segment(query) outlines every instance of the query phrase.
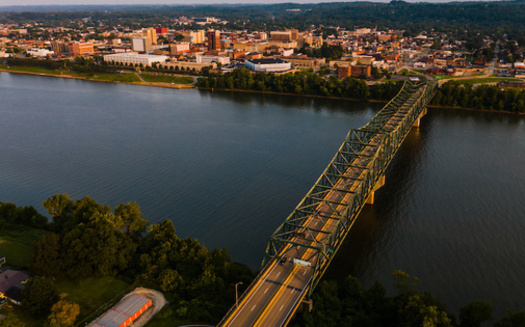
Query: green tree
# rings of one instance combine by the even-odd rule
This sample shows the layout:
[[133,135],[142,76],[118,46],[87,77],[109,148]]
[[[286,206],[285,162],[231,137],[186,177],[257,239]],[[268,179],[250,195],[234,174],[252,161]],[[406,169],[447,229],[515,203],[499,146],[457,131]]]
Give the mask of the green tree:
[[51,313],[48,318],[48,322],[47,327],[69,327],[74,326],[75,321],[80,312],[80,308],[78,304],[64,300],[60,300],[51,307]]
[[508,316],[502,319],[494,324],[494,327],[525,327],[525,310],[523,310],[515,312],[508,310],[507,312]]
[[148,221],[142,218],[142,213],[139,206],[136,202],[129,202],[124,204],[120,204],[114,209],[115,215],[119,216],[122,220],[124,228],[126,233],[132,235],[136,235],[145,232],[148,225]]
[[492,320],[493,311],[493,307],[490,301],[486,301],[476,300],[460,309],[460,319],[461,327],[479,327],[483,322],[487,321]]
[[176,291],[181,289],[183,285],[183,279],[176,270],[170,269],[166,269],[159,275],[158,282],[162,291],[167,292]]
[[53,218],[53,224],[60,226],[65,223],[66,219],[70,218],[71,212],[71,208],[74,202],[70,198],[68,194],[56,194],[51,197],[45,200],[42,205],[48,212]]
[[47,235],[36,241],[31,244],[30,252],[31,258],[31,263],[30,267],[33,273],[40,276],[45,276],[51,278],[61,278],[64,276],[65,270],[63,254],[62,240],[60,234],[50,234],[52,235]]
[[56,286],[53,281],[45,277],[40,277],[36,276],[31,278],[27,281],[23,290],[23,294],[22,307],[33,315],[38,317],[45,316],[49,314],[52,306],[59,300],[58,291]]
[[0,319],[0,327],[26,327],[26,325],[16,317],[16,315],[12,313],[9,313],[4,319]]

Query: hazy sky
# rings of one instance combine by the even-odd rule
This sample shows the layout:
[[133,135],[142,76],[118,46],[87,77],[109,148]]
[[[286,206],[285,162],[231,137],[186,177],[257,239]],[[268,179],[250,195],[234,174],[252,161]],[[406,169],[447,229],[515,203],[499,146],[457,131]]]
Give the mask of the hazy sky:
[[[214,0],[0,0],[0,6],[23,5],[69,5],[90,4],[97,5],[120,4],[174,4],[172,5],[181,4],[207,4],[230,3],[253,3],[270,4],[287,2],[302,3],[336,2],[346,2],[343,0],[325,0],[321,1],[317,0],[228,0],[224,1],[220,0],[212,1]],[[424,1],[418,0],[408,0],[411,2],[446,2],[443,0],[428,0]],[[389,2],[389,0],[369,0],[376,2]]]

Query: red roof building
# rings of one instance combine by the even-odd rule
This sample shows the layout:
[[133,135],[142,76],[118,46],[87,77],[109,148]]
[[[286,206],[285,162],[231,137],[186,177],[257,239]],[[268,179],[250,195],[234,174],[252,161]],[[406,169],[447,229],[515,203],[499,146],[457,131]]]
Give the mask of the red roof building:
[[119,304],[108,311],[102,316],[90,324],[88,327],[125,327],[129,325],[134,321],[145,311],[150,307],[152,303],[151,299],[146,298],[135,293],[134,293],[122,300]]

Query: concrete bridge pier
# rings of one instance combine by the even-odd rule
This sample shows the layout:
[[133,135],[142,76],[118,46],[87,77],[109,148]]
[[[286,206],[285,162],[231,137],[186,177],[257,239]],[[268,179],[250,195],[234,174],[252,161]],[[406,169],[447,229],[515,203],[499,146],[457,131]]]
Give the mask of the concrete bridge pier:
[[384,175],[382,175],[374,187],[367,200],[366,203],[367,204],[373,205],[374,203],[375,195],[375,191],[376,191],[380,188],[385,185],[386,181],[386,179]]
[[311,312],[313,309],[313,299],[303,299],[303,302],[302,300],[301,305],[300,310],[303,312]]
[[420,126],[420,122],[423,117],[427,114],[427,108],[425,107],[420,114],[414,123],[413,127],[419,128]]

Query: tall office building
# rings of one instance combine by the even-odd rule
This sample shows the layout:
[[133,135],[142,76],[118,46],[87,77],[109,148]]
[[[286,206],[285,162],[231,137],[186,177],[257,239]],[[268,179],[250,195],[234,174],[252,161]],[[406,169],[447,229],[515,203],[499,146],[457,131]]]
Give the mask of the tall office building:
[[152,28],[146,28],[148,29],[143,29],[143,33],[142,35],[147,37],[151,40],[151,44],[153,45],[157,45],[157,36],[156,29]]
[[221,48],[221,44],[220,39],[221,41],[220,35],[220,31],[216,30],[212,30],[207,32],[208,42],[208,50],[211,51],[216,50],[220,50]]

